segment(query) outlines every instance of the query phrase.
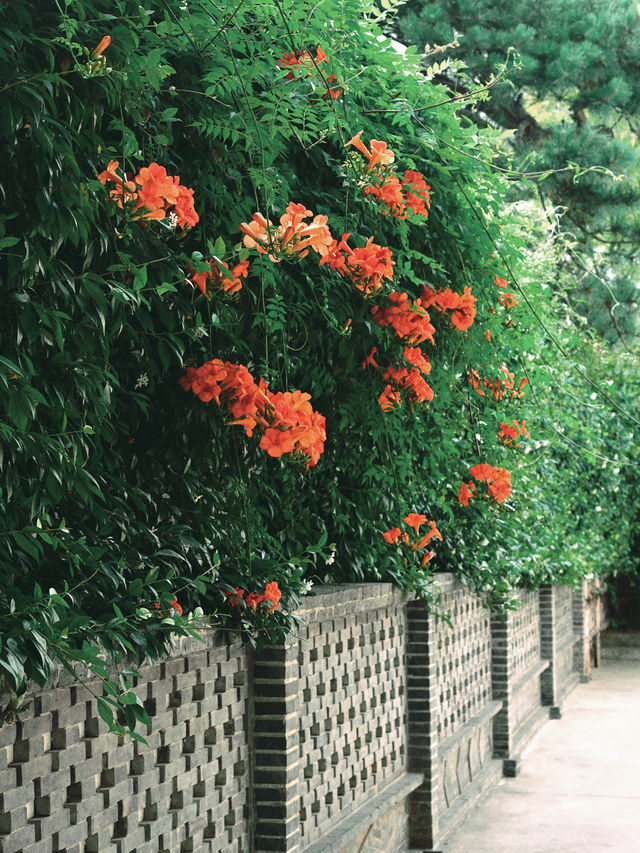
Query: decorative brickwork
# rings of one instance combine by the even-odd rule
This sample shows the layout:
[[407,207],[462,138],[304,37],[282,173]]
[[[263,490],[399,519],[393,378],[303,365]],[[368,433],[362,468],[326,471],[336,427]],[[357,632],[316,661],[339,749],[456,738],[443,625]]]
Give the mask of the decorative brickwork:
[[344,817],[406,771],[407,754],[405,639],[406,621],[402,597],[386,585],[362,588],[363,597],[358,600],[340,600],[342,593],[326,594],[308,600],[302,613],[306,617],[297,646],[299,704],[298,708],[299,804],[302,849],[319,839],[339,816]]
[[546,718],[541,706],[541,673],[548,668],[548,662],[542,660],[540,646],[540,605],[538,593],[521,591],[519,595],[521,607],[503,615],[492,615],[492,644],[493,698],[502,702],[502,708],[494,719],[494,744],[495,754],[504,759],[503,770],[505,775],[514,776],[519,771],[520,752]]
[[567,586],[555,586],[545,585],[540,588],[541,650],[542,657],[550,660],[550,665],[542,676],[542,703],[550,707],[550,714],[552,718],[560,716],[560,709],[566,695],[578,680],[577,675],[574,670],[574,613],[572,589]]
[[540,662],[540,642],[539,597],[537,592],[520,591],[519,596],[521,604],[520,608],[508,614],[508,619],[512,628],[512,641],[510,653],[512,664],[512,676],[517,679],[526,673]]
[[449,612],[452,625],[422,611],[417,603],[409,605],[409,717],[411,745],[409,769],[425,773],[425,782],[410,798],[410,840],[413,847],[432,847],[439,844],[458,824],[467,812],[500,776],[499,763],[493,760],[492,721],[502,704],[491,699],[491,638],[489,614],[477,599],[447,574],[437,578],[442,591],[441,606]]
[[[266,648],[254,655],[235,641],[228,645],[212,632],[205,632],[204,644],[187,638],[177,641],[171,658],[143,669],[136,690],[154,722],[145,745],[111,736],[97,713],[95,698],[82,684],[70,684],[63,673],[49,689],[33,693],[31,707],[17,724],[0,727],[0,850],[4,853],[358,853],[436,849],[499,778],[501,772],[515,774],[521,748],[540,721],[540,695],[556,710],[573,681],[572,665],[581,637],[583,651],[596,635],[599,601],[560,587],[522,594],[523,606],[502,621],[490,615],[472,594],[448,575],[438,575],[442,605],[450,611],[451,626],[385,583],[322,589],[300,607],[301,627],[285,646]],[[574,638],[574,624],[583,632]]]
[[143,853],[189,853],[205,849],[244,853],[249,850],[248,802],[249,780],[249,756],[247,736],[248,683],[245,651],[236,643],[228,647],[210,636],[205,647],[190,640],[176,644],[180,656],[143,669],[137,690],[154,723],[146,746],[129,740],[118,741],[98,716],[95,699],[84,686],[65,686],[35,695],[30,713],[19,724],[0,728],[0,741],[3,746],[1,841],[2,853]]
[[442,595],[440,606],[450,613],[452,628],[443,620],[435,620],[433,639],[435,644],[436,678],[439,688],[436,724],[439,743],[443,742],[485,707],[492,700],[491,685],[491,640],[489,612],[483,607],[481,601],[467,592],[464,587],[449,583]]

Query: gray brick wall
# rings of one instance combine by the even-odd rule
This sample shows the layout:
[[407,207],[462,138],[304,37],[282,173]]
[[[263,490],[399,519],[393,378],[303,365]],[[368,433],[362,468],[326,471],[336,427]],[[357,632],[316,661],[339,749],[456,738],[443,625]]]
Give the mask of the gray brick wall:
[[433,637],[436,666],[435,674],[439,689],[436,722],[438,739],[441,743],[454,734],[476,714],[485,708],[492,698],[491,685],[491,646],[490,615],[479,600],[459,584],[452,585],[443,593],[440,604],[442,608],[451,614],[451,627],[443,620],[435,620]]
[[559,716],[561,707],[565,697],[579,679],[574,669],[574,602],[571,588],[567,586],[556,586],[544,585],[540,589],[541,655],[551,663],[542,676],[542,703],[551,707],[551,716]]
[[406,620],[402,598],[389,589],[385,595],[360,599],[359,605],[338,603],[308,611],[308,625],[301,630],[298,646],[298,676],[301,693],[298,713],[299,755],[301,764],[300,817],[303,846],[319,838],[330,823],[367,800],[373,791],[385,786],[405,770],[407,750],[405,648]]
[[502,708],[494,719],[493,733],[495,754],[504,759],[503,768],[505,775],[515,776],[519,769],[521,751],[546,718],[541,705],[541,675],[548,667],[548,662],[543,660],[541,654],[540,599],[538,592],[519,591],[520,608],[502,615],[494,614],[492,618],[492,677],[493,698],[502,701]]
[[605,583],[596,579],[590,582],[583,580],[580,586],[573,590],[572,603],[574,641],[573,668],[583,682],[590,680],[592,668],[600,666],[601,650],[601,633],[608,625],[608,621],[605,604]]
[[574,625],[580,621],[589,635],[588,613],[568,589],[549,588],[522,595],[524,607],[502,622],[492,618],[477,599],[448,575],[441,575],[442,605],[451,612],[451,627],[386,583],[322,589],[300,607],[301,626],[285,646],[265,648],[255,655],[235,641],[228,644],[213,632],[205,632],[204,644],[186,638],[177,642],[172,657],[143,669],[136,690],[154,722],[146,746],[108,734],[91,691],[60,676],[47,690],[33,693],[32,706],[17,724],[0,727],[0,850],[4,853],[346,853],[404,853],[409,847],[436,848],[498,779],[503,767],[494,754],[513,762],[540,704],[540,680],[547,704],[557,705],[570,685],[576,644]]
[[249,849],[248,799],[249,783],[247,720],[249,688],[246,653],[237,642],[228,646],[210,633],[204,644],[183,640],[175,646],[179,656],[140,670],[141,680],[136,689],[153,720],[153,730],[147,735],[148,745],[117,739],[99,717],[94,697],[84,686],[66,685],[33,695],[32,707],[19,724],[0,728],[3,762],[0,802],[0,843],[3,853],[147,853],[188,853],[200,850],[224,850],[230,853],[246,853]]
[[410,747],[409,769],[424,773],[424,784],[410,796],[410,843],[415,847],[435,847],[461,822],[467,812],[500,776],[499,762],[493,760],[492,721],[502,704],[492,700],[491,634],[489,614],[478,599],[450,576],[437,576],[442,592],[440,603],[450,614],[451,624],[425,612],[419,603],[409,604],[409,639],[408,654]]

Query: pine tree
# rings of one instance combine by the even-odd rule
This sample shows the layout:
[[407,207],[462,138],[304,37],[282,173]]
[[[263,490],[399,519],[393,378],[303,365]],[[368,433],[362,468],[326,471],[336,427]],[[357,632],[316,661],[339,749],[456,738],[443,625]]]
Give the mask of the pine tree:
[[[505,62],[510,46],[517,50],[520,60],[504,81],[492,88],[490,100],[482,103],[473,116],[511,130],[516,163],[525,170],[557,170],[537,185],[547,210],[563,210],[562,227],[576,238],[576,248],[564,259],[574,285],[572,303],[599,333],[611,340],[629,339],[635,330],[637,309],[637,259],[640,248],[640,193],[637,136],[640,125],[640,18],[635,0],[501,0],[411,0],[399,22],[401,37],[420,46],[451,43],[453,29],[459,33],[459,46],[453,55],[465,62],[470,80],[451,73],[441,78],[454,89],[486,85]],[[578,174],[569,164],[579,164]]]

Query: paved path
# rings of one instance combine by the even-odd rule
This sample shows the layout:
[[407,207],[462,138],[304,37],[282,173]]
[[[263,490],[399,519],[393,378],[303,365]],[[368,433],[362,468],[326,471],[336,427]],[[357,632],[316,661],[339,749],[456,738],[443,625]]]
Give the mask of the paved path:
[[561,720],[548,721],[523,754],[521,774],[515,779],[503,779],[491,795],[470,815],[462,826],[442,847],[443,853],[602,853],[609,850],[618,853],[640,853],[640,660],[618,660],[604,659],[601,668],[594,670],[592,682],[578,685],[564,702]]

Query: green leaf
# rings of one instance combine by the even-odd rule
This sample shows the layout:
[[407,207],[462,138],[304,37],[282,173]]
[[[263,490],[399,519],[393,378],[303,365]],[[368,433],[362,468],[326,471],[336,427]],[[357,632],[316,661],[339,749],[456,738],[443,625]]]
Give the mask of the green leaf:
[[111,729],[114,725],[115,720],[112,708],[103,697],[97,697],[97,709],[100,716],[109,727]]

